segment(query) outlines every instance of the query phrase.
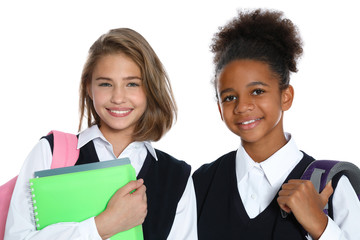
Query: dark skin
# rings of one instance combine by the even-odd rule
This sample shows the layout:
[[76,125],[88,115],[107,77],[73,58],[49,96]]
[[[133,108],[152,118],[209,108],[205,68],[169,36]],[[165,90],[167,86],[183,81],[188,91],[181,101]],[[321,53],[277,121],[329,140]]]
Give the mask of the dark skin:
[[[241,142],[245,150],[254,161],[259,162],[264,161],[284,146],[287,142],[283,128],[283,114],[291,107],[294,95],[293,87],[289,86],[281,91],[279,84],[279,77],[269,67],[269,65],[263,62],[252,60],[236,60],[227,64],[222,70],[219,75],[217,89],[219,98],[218,103],[219,111],[222,119],[230,130],[241,138]],[[322,210],[326,204],[333,190],[329,183],[319,195],[310,181],[300,180],[296,179],[283,184],[277,200],[280,208],[289,213],[292,212],[298,221],[311,236],[314,239],[318,239],[322,234],[326,228],[328,219]]]

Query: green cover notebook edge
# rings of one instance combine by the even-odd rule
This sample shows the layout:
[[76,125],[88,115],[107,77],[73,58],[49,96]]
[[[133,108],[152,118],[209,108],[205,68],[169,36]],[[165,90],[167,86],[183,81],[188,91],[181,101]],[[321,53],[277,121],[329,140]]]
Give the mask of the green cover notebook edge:
[[[37,218],[41,219],[41,211],[42,207],[37,204],[44,204],[44,200],[38,199],[39,195],[44,195],[47,191],[51,192],[50,195],[55,194],[55,198],[50,201],[56,201],[50,204],[50,211],[58,208],[59,201],[63,203],[62,196],[56,196],[56,194],[67,195],[54,189],[65,185],[66,187],[62,191],[68,192],[68,195],[77,198],[79,193],[85,198],[84,202],[87,202],[87,194],[83,195],[84,187],[89,186],[91,190],[95,187],[98,192],[95,196],[102,196],[107,195],[105,201],[103,198],[100,209],[97,209],[98,212],[94,212],[87,216],[82,216],[81,221],[97,215],[103,211],[106,207],[107,203],[115,192],[121,187],[132,180],[136,180],[136,176],[134,168],[130,164],[120,165],[121,166],[103,168],[97,169],[63,174],[31,179],[30,186],[32,182],[34,208],[37,208],[38,213]],[[110,237],[112,240],[121,239],[126,239],[143,240],[142,227],[141,225],[138,226]],[[98,180],[99,176],[103,176],[100,178],[105,180],[106,188],[108,184],[106,181],[112,181],[104,177],[108,177],[112,178],[111,174],[115,174],[118,178],[119,174],[126,175],[124,180],[122,177],[117,179],[115,177],[115,185],[111,186],[110,193],[104,194],[105,190],[104,185],[100,184]],[[62,216],[66,210],[60,210],[60,213],[48,213],[52,216]],[[76,182],[80,183],[80,189],[75,189],[75,193],[70,191],[71,187],[78,186],[74,183]],[[38,192],[40,186],[45,186],[45,193]],[[79,222],[75,220],[68,220],[66,221],[56,221],[59,222]],[[82,209],[84,205],[80,201],[78,209]],[[67,206],[74,205],[65,202]],[[86,181],[81,183],[82,178]],[[46,205],[48,201],[45,196]],[[90,195],[95,194],[90,191]],[[44,222],[40,220],[41,225]],[[83,175],[87,176],[84,179]],[[47,225],[54,224],[55,223],[51,223]],[[72,208],[70,211],[74,211]],[[42,227],[38,228],[42,230]]]
[[98,162],[90,163],[67,167],[50,169],[38,171],[35,172],[34,175],[35,178],[40,177],[44,177],[62,174],[77,172],[84,171],[92,170],[117,166],[128,164],[130,164],[130,160],[127,158],[120,158],[122,159],[117,159]]

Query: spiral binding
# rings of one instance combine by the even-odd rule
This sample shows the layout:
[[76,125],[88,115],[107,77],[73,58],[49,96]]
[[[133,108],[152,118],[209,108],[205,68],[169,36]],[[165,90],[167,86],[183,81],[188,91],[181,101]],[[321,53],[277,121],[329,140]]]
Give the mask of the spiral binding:
[[33,222],[33,223],[36,227],[36,228],[38,231],[40,227],[38,215],[36,203],[36,198],[35,191],[33,187],[33,182],[30,182],[29,188],[30,190],[30,199],[31,203],[29,205],[31,208],[30,213],[31,211],[31,218]]

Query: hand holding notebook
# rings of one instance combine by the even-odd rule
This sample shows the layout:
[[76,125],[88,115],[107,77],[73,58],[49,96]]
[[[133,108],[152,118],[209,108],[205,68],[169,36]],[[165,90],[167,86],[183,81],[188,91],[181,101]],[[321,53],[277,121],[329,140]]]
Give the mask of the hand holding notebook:
[[95,216],[95,221],[98,228],[98,232],[102,238],[107,238],[113,234],[117,232],[121,232],[130,228],[133,226],[141,225],[146,217],[147,209],[146,189],[142,179],[136,181],[132,181],[117,191],[110,200],[107,206],[106,210],[96,217]]
[[[35,218],[38,230],[55,223],[64,222],[79,222],[95,216],[110,217],[116,216],[120,219],[124,214],[123,208],[130,212],[132,208],[127,208],[117,207],[110,211],[113,206],[118,206],[118,202],[125,203],[130,201],[117,201],[117,198],[122,197],[134,198],[138,196],[143,196],[144,190],[130,194],[137,184],[142,185],[142,180],[138,181],[131,181],[136,179],[135,172],[128,159],[116,160],[86,164],[77,166],[47,170],[35,173],[35,178],[30,180],[34,208]],[[141,225],[114,235],[111,239],[143,239]],[[106,219],[106,230],[112,227],[108,224],[114,219]],[[121,231],[132,226],[128,224],[128,227],[118,229]],[[111,232],[107,231],[110,236],[117,232]],[[107,210],[107,206],[110,199],[112,200],[110,204]],[[111,212],[122,209],[119,213]],[[125,193],[129,187],[132,189]],[[130,187],[136,184],[134,188]],[[119,189],[126,186],[124,189]],[[114,199],[111,198],[114,194]]]

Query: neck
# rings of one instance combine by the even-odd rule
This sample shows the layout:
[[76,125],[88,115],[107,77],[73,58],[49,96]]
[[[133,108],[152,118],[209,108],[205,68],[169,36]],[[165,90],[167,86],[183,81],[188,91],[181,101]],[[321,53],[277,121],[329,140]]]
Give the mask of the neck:
[[249,143],[249,142],[242,141],[242,145],[248,154],[254,161],[259,163],[264,161],[270,157],[284,146],[287,142],[287,141],[283,132],[281,135],[268,139],[262,139],[261,141]]
[[127,133],[122,131],[115,131],[105,128],[101,127],[100,130],[108,142],[110,142],[113,148],[114,155],[117,157],[121,156],[120,155],[129,144],[133,142],[132,135],[131,133]]

